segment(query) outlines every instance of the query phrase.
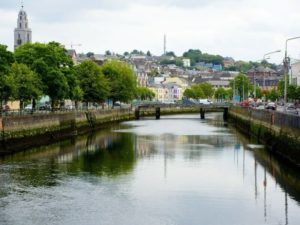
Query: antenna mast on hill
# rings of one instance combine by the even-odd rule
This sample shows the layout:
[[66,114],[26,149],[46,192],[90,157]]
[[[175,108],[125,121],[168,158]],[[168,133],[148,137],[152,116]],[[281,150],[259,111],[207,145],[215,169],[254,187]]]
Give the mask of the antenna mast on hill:
[[166,49],[167,39],[166,34],[164,34],[164,55],[166,55]]

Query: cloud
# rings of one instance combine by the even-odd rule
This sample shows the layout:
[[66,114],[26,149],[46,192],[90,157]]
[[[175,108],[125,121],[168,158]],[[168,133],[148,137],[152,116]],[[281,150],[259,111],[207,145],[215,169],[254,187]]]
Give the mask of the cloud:
[[[298,28],[300,1],[294,0],[286,0],[284,4],[278,0],[188,0],[184,1],[174,0],[84,0],[39,0],[37,5],[37,0],[25,0],[25,8],[30,18],[29,25],[33,31],[33,41],[45,42],[55,40],[65,44],[73,42],[82,44],[78,51],[90,51],[102,53],[107,49],[120,53],[134,49],[148,50],[161,55],[163,47],[163,34],[166,33],[168,38],[167,48],[179,54],[191,48],[197,48],[209,53],[220,54],[224,56],[232,56],[237,59],[258,60],[267,52],[284,48],[285,39],[292,36],[299,36]],[[0,7],[0,41],[12,47],[13,39],[13,30],[16,25],[16,19],[18,11],[19,0],[1,0]],[[300,42],[289,42],[289,53],[294,57],[299,57],[300,47]],[[282,62],[282,54],[277,56],[271,56],[278,62]]]

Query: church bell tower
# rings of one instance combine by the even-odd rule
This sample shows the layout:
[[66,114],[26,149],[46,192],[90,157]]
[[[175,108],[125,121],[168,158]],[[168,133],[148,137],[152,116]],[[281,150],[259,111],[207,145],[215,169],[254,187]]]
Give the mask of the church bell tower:
[[14,49],[15,49],[22,45],[26,43],[31,43],[32,41],[32,32],[28,25],[28,19],[27,14],[24,10],[24,8],[23,3],[21,9],[19,12],[17,22],[17,28],[15,28],[14,33]]

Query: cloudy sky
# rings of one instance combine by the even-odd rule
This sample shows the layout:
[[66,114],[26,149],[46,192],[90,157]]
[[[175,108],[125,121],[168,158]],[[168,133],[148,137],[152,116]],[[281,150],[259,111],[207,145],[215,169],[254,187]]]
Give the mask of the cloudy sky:
[[[30,20],[29,25],[33,32],[33,42],[46,42],[54,40],[67,45],[71,43],[81,44],[81,47],[75,47],[78,52],[88,52],[103,53],[107,50],[120,53],[137,49],[145,51],[149,50],[153,53],[159,55],[163,53],[163,35],[167,34],[167,51],[174,51],[178,55],[191,48],[214,54],[219,54],[223,56],[231,56],[237,59],[257,61],[262,59],[265,53],[282,49],[282,53],[272,55],[269,61],[278,63],[282,61],[284,54],[285,39],[300,35],[300,0],[294,0],[182,0],[74,0],[24,0],[24,5]],[[8,46],[11,51],[13,47],[13,30],[16,26],[18,12],[20,8],[20,0],[0,0],[0,43]],[[300,58],[300,39],[289,42],[288,47],[288,53],[291,58]]]

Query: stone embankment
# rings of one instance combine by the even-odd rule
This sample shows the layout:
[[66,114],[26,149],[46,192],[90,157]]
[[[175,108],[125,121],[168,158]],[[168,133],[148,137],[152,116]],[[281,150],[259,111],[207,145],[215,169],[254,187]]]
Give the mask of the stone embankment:
[[231,107],[229,113],[229,121],[235,125],[239,130],[248,135],[255,138],[266,145],[268,149],[300,168],[300,116],[296,115],[286,114],[280,112],[274,111],[262,110],[258,110],[249,108],[237,107]]
[[[44,113],[45,114],[38,113],[23,115],[12,115],[0,117],[0,153],[8,153],[25,149],[31,147],[49,143],[58,140],[79,134],[80,134],[101,128],[112,124],[118,122],[135,119],[135,113],[134,109],[111,109],[109,110],[79,111],[66,112]],[[187,113],[199,112],[199,108],[191,107],[170,107],[170,108],[161,108],[161,114],[164,115],[168,114]],[[141,112],[141,117],[146,116],[155,116],[155,111],[152,107]]]

